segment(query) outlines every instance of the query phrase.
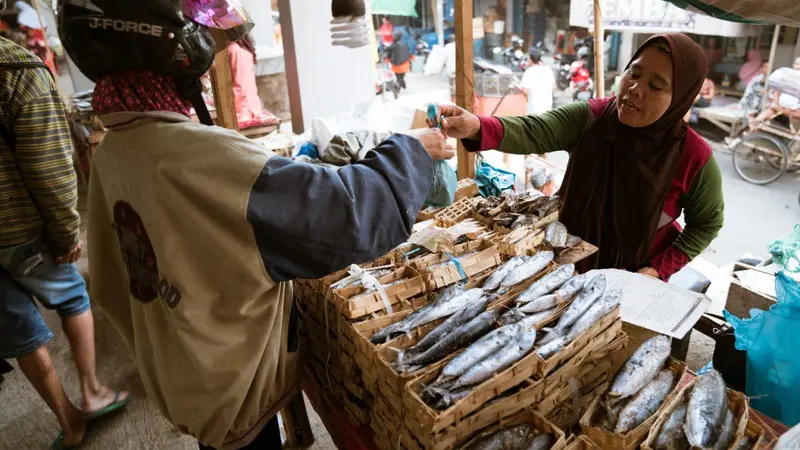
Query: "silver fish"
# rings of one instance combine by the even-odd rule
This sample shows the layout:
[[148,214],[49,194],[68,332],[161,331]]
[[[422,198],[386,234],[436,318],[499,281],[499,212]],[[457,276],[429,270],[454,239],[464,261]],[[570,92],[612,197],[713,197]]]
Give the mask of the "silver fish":
[[551,308],[551,309],[534,313],[522,319],[517,322],[521,327],[523,329],[527,329],[531,328],[535,325],[551,316],[555,312],[556,308]]
[[477,363],[504,347],[511,339],[519,335],[521,329],[517,324],[512,324],[497,329],[490,332],[478,340],[454,358],[447,364],[443,368],[437,383],[460,376]]
[[555,327],[560,334],[577,321],[597,300],[601,298],[605,291],[606,287],[606,281],[605,276],[601,274],[596,276],[590,281],[586,285],[578,296],[570,305],[566,310]]
[[519,312],[529,314],[551,309],[557,306],[565,300],[555,294],[542,296],[530,302],[520,305],[517,309]]
[[554,258],[554,253],[551,251],[543,251],[537,253],[526,261],[515,268],[508,276],[504,278],[498,291],[499,294],[503,294],[508,291],[513,287],[535,276],[543,270]]
[[625,434],[636,428],[656,412],[661,406],[671,391],[675,382],[676,374],[670,370],[664,369],[659,372],[657,376],[640,391],[625,407],[620,414],[614,432],[618,434]]
[[724,423],[729,406],[729,402],[723,378],[716,370],[712,370],[698,377],[690,395],[687,412],[687,418],[684,430],[690,444],[696,447],[709,448],[717,441]]
[[536,330],[532,329],[524,331],[517,336],[513,338],[501,349],[494,355],[489,356],[473,367],[468,370],[459,378],[455,384],[455,388],[482,383],[496,374],[505,370],[510,367],[525,356],[532,350],[535,343],[536,335]]
[[485,311],[465,324],[454,330],[424,352],[413,356],[406,362],[402,363],[414,365],[427,364],[440,360],[478,337],[482,336],[491,329],[499,314],[499,311]]
[[724,450],[729,448],[734,437],[736,429],[734,421],[735,421],[735,415],[731,409],[729,408],[718,439],[712,448],[714,450]]
[[487,307],[491,297],[484,296],[476,302],[457,312],[451,316],[430,332],[414,346],[408,349],[405,353],[406,355],[413,354],[420,354],[434,345],[451,332],[481,314]]
[[542,434],[534,438],[525,450],[546,450],[552,447],[554,440],[553,435],[549,434]]
[[468,305],[476,301],[484,295],[483,290],[479,288],[473,288],[455,296],[447,298],[446,300],[438,302],[430,307],[424,307],[414,313],[409,314],[405,319],[380,331],[373,336],[370,341],[376,344],[381,343],[383,339],[396,335],[405,334],[418,327],[425,325],[441,318],[447,317],[462,309]]
[[504,278],[510,274],[516,267],[525,262],[528,257],[526,256],[517,256],[510,259],[493,272],[484,283],[482,287],[487,293],[495,290],[500,287],[500,285]]
[[557,221],[551,223],[546,227],[544,241],[554,248],[565,248],[568,240],[568,235],[567,228],[561,223]]
[[619,303],[621,299],[621,291],[614,290],[592,305],[570,328],[565,338],[566,342],[571,342],[612,311]]
[[565,342],[564,338],[560,337],[556,337],[556,338],[545,344],[541,346],[536,350],[536,354],[543,359],[547,359],[559,351],[565,346]]
[[406,323],[405,322],[409,320],[415,320],[416,317],[425,315],[428,311],[446,303],[464,292],[464,284],[459,283],[447,288],[438,294],[434,301],[409,314],[402,320],[394,323],[376,332],[369,340],[374,344],[378,344],[384,342],[394,335],[403,334],[394,332]]
[[565,299],[571,299],[580,293],[586,283],[588,278],[586,274],[581,274],[573,277],[566,281],[555,293],[559,295]]
[[654,378],[658,372],[664,365],[671,352],[671,342],[669,337],[662,335],[658,335],[644,342],[623,365],[615,377],[608,393],[609,397],[625,398],[633,395],[640,390]]
[[575,264],[565,264],[535,282],[523,292],[517,299],[517,303],[526,303],[531,301],[551,292],[563,285],[566,281],[572,277],[575,271]]
[[441,398],[435,406],[436,410],[445,410],[454,404],[466,397],[474,390],[474,386],[471,386],[455,390],[451,392],[443,393]]
[[682,403],[672,412],[664,422],[654,442],[654,450],[688,450],[689,446],[683,427],[685,422],[687,407],[687,403]]
[[523,319],[527,317],[524,313],[520,312],[517,308],[512,308],[502,314],[499,320],[502,325],[507,325],[518,322]]
[[468,447],[468,450],[524,450],[531,438],[533,431],[530,425],[519,425],[504,429],[485,437],[481,438],[472,445]]
[[[748,450],[752,449],[754,445],[753,441],[749,436],[745,436],[738,441],[734,450]],[[795,449],[800,448],[800,446],[793,447],[783,446],[782,448],[780,440],[774,450],[784,450]]]

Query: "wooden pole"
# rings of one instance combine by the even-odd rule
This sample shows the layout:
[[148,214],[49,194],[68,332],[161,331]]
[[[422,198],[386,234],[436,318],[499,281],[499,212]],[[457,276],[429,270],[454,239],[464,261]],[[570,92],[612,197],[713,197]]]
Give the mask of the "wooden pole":
[[438,7],[442,0],[430,0],[430,5],[434,22],[435,31],[437,35],[437,40],[439,45],[444,45],[443,29],[443,25],[442,18],[439,13],[439,7]]
[[[217,124],[222,127],[238,131],[238,126],[231,68],[227,47],[216,53],[214,64],[211,70],[211,80],[215,102],[215,106],[217,117]],[[221,31],[217,30],[213,30],[213,33],[224,33]],[[215,39],[219,42],[225,42],[225,39]]]
[[[473,51],[473,0],[460,0],[455,3],[455,27],[456,49],[456,104],[470,112],[473,110],[474,90]],[[475,174],[475,156],[464,148],[463,144],[459,141],[457,150],[458,164],[457,174],[459,179],[474,178]]]
[[601,0],[594,0],[594,48],[595,80],[595,98],[603,98],[605,94],[605,90],[604,37],[604,23],[601,5]]
[[767,104],[769,95],[768,76],[772,73],[774,66],[777,47],[779,41],[779,37],[781,29],[781,25],[775,25],[774,30],[769,56],[768,65],[768,70],[767,79],[764,80],[765,87],[764,90],[764,94],[762,97],[762,110]]

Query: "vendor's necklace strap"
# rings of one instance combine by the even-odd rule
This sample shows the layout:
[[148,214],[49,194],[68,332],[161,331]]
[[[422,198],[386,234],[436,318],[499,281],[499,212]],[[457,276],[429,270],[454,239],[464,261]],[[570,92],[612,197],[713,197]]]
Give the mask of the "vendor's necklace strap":
[[462,277],[462,281],[466,281],[468,277],[461,264],[451,253],[447,252],[445,252],[445,254],[451,261],[456,267],[458,271],[460,276]]

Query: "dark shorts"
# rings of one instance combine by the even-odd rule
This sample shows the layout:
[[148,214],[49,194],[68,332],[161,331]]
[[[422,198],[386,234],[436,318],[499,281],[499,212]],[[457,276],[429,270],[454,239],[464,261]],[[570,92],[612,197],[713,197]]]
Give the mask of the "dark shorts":
[[75,316],[89,310],[90,302],[85,283],[74,264],[57,264],[39,238],[19,246],[0,248],[0,358],[9,359],[27,355],[46,343],[54,336],[46,324],[34,299],[47,309],[55,310],[63,318]]

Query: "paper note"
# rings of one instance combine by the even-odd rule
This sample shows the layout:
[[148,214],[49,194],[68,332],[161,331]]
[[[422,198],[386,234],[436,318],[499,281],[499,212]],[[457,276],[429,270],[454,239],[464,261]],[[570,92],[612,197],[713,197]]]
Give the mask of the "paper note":
[[704,295],[677,288],[654,278],[619,270],[605,269],[590,272],[590,274],[597,273],[603,273],[607,279],[607,290],[618,288],[622,290],[621,313],[623,321],[663,334],[680,339],[691,329],[712,302]]

